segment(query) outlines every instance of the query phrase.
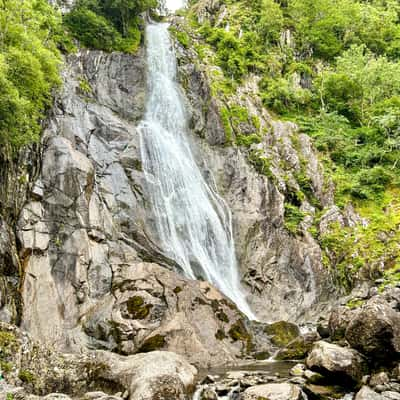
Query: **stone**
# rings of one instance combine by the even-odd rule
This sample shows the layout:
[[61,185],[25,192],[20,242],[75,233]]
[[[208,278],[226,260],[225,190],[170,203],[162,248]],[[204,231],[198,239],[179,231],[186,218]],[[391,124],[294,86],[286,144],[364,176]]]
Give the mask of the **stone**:
[[325,378],[320,374],[319,373],[308,370],[307,369],[304,373],[304,377],[305,377],[308,383],[314,384],[318,384],[322,382]]
[[290,369],[289,373],[293,376],[303,376],[306,368],[304,364],[296,364],[295,366]]
[[300,360],[304,359],[312,348],[315,342],[321,338],[317,333],[307,333],[302,335],[301,335],[296,338],[289,343],[286,347],[278,351],[275,357],[278,360]]
[[249,388],[245,390],[242,396],[243,400],[258,400],[264,398],[270,400],[298,400],[302,399],[302,393],[301,389],[297,386],[293,384],[285,383],[270,383],[272,384],[259,385]]
[[370,379],[369,384],[372,388],[373,387],[380,385],[384,385],[388,383],[389,383],[390,380],[388,374],[385,372],[381,372],[379,373],[373,374]]
[[274,345],[281,347],[288,345],[290,342],[300,335],[300,330],[298,326],[292,323],[284,321],[280,321],[269,325],[264,329],[266,333],[271,336],[271,340]]
[[303,389],[310,399],[324,400],[339,399],[343,398],[344,393],[342,388],[338,386],[331,386],[311,384],[306,384]]
[[353,310],[346,307],[341,306],[336,308],[332,311],[330,316],[328,325],[329,335],[333,341],[342,340],[345,336],[346,330],[350,322],[354,317],[356,313],[356,310]]
[[373,297],[364,304],[356,315],[354,315],[346,330],[345,338],[352,347],[364,354],[382,362],[386,362],[397,357],[400,352],[400,313],[393,310],[385,300],[379,297]]
[[356,393],[355,400],[383,400],[381,395],[377,393],[371,389],[367,386],[363,386],[357,394]]
[[128,388],[131,400],[141,399],[144,400],[155,400],[159,399],[170,400],[185,400],[188,392],[194,385],[197,370],[192,366],[182,357],[174,353],[157,351],[145,354],[141,354],[125,357],[108,352],[102,351],[96,352],[96,362],[108,366],[103,370],[98,371],[98,377],[110,380]]
[[344,348],[334,344],[328,343],[323,341],[319,341],[314,346],[307,358],[306,363],[307,367],[314,371],[318,372],[329,377],[342,378],[343,383],[351,384],[355,384],[361,380],[367,369],[366,363],[363,357],[355,349]]
[[400,400],[400,393],[392,391],[384,391],[381,393],[383,400]]

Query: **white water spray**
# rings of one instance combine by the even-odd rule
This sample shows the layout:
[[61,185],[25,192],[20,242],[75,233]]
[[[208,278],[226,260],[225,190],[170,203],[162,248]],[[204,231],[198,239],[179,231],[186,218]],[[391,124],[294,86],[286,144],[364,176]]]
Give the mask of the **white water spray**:
[[139,127],[143,168],[147,182],[148,195],[154,215],[155,234],[160,246],[167,255],[178,263],[189,278],[206,280],[215,285],[238,306],[238,308],[250,318],[255,319],[241,290],[235,253],[230,210],[222,199],[205,181],[195,161],[186,139],[188,128],[188,115],[184,105],[184,101],[176,81],[176,58],[168,31],[168,24],[149,24],[146,30],[149,96],[145,116]]

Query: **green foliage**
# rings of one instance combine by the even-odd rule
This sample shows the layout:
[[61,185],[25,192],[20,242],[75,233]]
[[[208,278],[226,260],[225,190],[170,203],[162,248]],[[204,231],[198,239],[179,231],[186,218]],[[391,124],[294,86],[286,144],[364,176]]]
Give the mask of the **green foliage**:
[[61,27],[61,17],[45,0],[29,0],[22,2],[14,0],[0,2],[0,128],[0,146],[16,149],[24,145],[38,140],[41,129],[40,122],[47,107],[52,103],[52,91],[60,85],[59,69],[60,63],[60,56],[56,46]]
[[76,4],[71,12],[65,15],[64,20],[64,24],[75,38],[85,47],[108,51],[121,51],[131,53],[136,52],[140,44],[141,38],[141,30],[139,16],[141,13],[157,6],[156,0],[80,0]]
[[18,377],[22,382],[27,383],[33,383],[36,379],[35,375],[31,372],[28,370],[21,370],[18,375]]
[[304,219],[307,214],[306,213],[301,211],[299,207],[290,203],[285,203],[284,225],[288,231],[295,235],[300,233],[300,224]]
[[273,178],[273,175],[270,168],[271,164],[270,160],[263,155],[263,151],[261,150],[254,149],[249,152],[248,157],[249,162],[252,164],[259,173],[268,177]]

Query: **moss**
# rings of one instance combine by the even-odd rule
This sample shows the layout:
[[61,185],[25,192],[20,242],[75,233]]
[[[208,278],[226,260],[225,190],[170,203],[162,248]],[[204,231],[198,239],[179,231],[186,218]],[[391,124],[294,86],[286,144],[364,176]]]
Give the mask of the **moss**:
[[245,349],[248,353],[252,350],[253,346],[252,339],[250,334],[246,328],[242,319],[237,321],[232,325],[228,332],[229,336],[231,337],[234,342],[239,341],[243,342],[245,345]]
[[9,362],[5,362],[7,361],[0,360],[0,368],[3,373],[7,373],[11,372],[12,368],[12,364]]
[[361,307],[364,304],[365,300],[359,299],[352,299],[348,301],[346,305],[348,308],[353,309]]
[[175,294],[180,294],[178,293],[182,292],[182,288],[178,286],[174,288],[173,291]]
[[227,337],[224,331],[225,330],[219,329],[218,329],[215,335],[216,339],[218,340],[222,340],[226,338]]
[[312,348],[313,344],[312,342],[306,343],[303,337],[299,336],[293,340],[284,348],[280,350],[277,354],[275,358],[278,360],[303,360]]
[[79,89],[82,94],[86,96],[89,96],[92,92],[92,88],[89,82],[86,78],[82,77],[80,77],[78,82],[79,84]]
[[229,117],[229,109],[225,107],[220,108],[220,113],[221,121],[222,123],[224,128],[226,141],[228,144],[232,142],[233,132]]
[[22,382],[27,383],[33,383],[36,379],[35,375],[31,372],[28,370],[21,370],[19,373],[18,377]]
[[289,344],[289,343],[300,335],[300,331],[297,325],[284,321],[280,321],[269,325],[265,329],[266,333],[271,336],[272,343],[278,346],[283,347]]
[[270,358],[270,353],[267,351],[263,351],[255,353],[254,352],[253,357],[257,360],[266,360]]
[[149,315],[150,311],[153,306],[152,304],[145,304],[145,303],[142,297],[138,296],[132,296],[127,302],[127,309],[133,320],[134,319],[144,319]]
[[149,352],[153,351],[158,350],[164,347],[166,343],[165,341],[165,337],[159,334],[157,334],[145,340],[143,344],[141,346],[139,350],[139,352]]
[[236,136],[235,143],[239,146],[244,146],[249,147],[253,144],[259,143],[261,142],[261,138],[258,134],[244,135],[240,135],[240,134]]
[[225,313],[221,310],[220,310],[216,312],[216,315],[219,320],[226,323],[229,323],[229,319],[226,313]]
[[248,160],[260,174],[264,175],[270,178],[274,177],[272,173],[270,168],[271,164],[270,160],[265,157],[262,150],[251,150],[248,156]]
[[0,331],[0,358],[4,358],[14,353],[18,350],[18,343],[16,337],[13,333],[6,331]]

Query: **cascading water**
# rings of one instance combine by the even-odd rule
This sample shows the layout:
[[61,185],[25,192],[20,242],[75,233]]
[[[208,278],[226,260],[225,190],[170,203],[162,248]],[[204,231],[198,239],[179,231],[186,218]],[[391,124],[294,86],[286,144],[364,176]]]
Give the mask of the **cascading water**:
[[183,98],[176,80],[176,59],[168,30],[168,23],[149,24],[146,30],[149,96],[145,116],[139,127],[143,168],[147,182],[148,195],[154,215],[155,232],[160,246],[166,254],[177,262],[189,278],[200,278],[211,282],[233,301],[250,319],[256,319],[249,307],[241,290],[235,253],[230,211],[221,197],[208,185],[197,166],[186,138],[188,130],[188,117]]

